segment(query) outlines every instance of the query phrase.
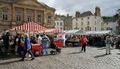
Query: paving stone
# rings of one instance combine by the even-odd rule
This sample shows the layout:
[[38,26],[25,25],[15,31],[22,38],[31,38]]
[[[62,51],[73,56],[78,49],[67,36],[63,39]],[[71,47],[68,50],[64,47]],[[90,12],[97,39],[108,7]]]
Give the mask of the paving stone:
[[47,56],[37,57],[35,60],[31,61],[30,62],[30,58],[26,58],[25,61],[19,62],[18,60],[21,58],[14,58],[6,60],[0,60],[0,69],[120,69],[120,59],[119,50],[114,49],[112,50],[112,54],[110,55],[105,55],[105,48],[99,48],[91,47],[87,47],[87,52],[85,53],[80,53],[80,48],[78,47],[74,48],[64,48],[62,49],[62,53],[58,55],[53,55]]

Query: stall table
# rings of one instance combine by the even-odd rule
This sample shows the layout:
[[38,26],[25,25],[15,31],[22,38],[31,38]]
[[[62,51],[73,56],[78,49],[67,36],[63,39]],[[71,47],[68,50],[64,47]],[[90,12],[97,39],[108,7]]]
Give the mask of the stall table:
[[37,51],[39,54],[38,53],[39,56],[42,55],[42,47],[38,44],[32,44],[32,51],[34,55]]

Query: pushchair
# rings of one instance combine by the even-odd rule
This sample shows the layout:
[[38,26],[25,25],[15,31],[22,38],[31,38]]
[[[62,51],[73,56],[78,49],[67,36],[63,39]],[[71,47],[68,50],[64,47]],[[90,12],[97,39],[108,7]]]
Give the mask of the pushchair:
[[51,48],[50,53],[52,55],[60,54],[61,52],[61,48],[57,47],[55,43],[53,41],[50,45],[50,50]]

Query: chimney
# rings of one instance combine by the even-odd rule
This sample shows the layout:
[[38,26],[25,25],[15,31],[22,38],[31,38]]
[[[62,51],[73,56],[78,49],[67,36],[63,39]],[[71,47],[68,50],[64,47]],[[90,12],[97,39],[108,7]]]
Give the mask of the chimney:
[[67,17],[69,17],[69,14],[67,14]]
[[101,16],[101,11],[99,7],[97,6],[95,9],[95,14],[93,15],[97,16]]
[[76,18],[80,17],[80,12],[78,11],[76,11],[75,17],[78,17]]

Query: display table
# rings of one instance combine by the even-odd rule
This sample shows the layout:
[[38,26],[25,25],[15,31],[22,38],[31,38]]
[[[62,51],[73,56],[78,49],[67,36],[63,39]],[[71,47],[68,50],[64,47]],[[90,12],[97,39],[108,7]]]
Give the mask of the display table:
[[62,48],[63,47],[63,43],[62,40],[56,40],[55,43],[58,48]]
[[78,41],[66,41],[66,45],[69,46],[76,47],[80,46],[80,42]]
[[42,56],[42,47],[38,44],[32,44],[32,50],[33,54],[37,54],[35,53],[38,52],[40,57],[41,54]]

